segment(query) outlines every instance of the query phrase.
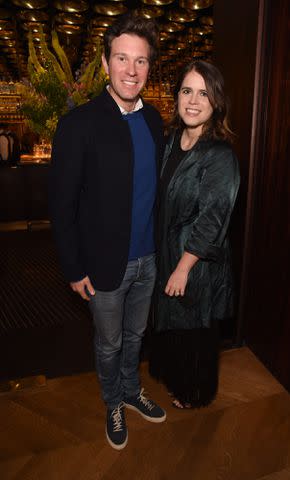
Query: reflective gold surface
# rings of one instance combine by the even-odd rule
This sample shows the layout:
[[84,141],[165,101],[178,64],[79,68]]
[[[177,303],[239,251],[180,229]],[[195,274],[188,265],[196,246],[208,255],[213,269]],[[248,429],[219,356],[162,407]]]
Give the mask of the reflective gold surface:
[[201,35],[206,35],[212,33],[213,29],[211,26],[204,25],[202,26],[198,26],[193,28],[193,32],[196,34]]
[[143,3],[147,5],[165,6],[170,4],[174,2],[174,0],[141,0],[142,2]]
[[93,36],[92,40],[94,41],[94,37],[103,37],[106,31],[106,27],[94,27],[92,30],[92,38]]
[[88,2],[84,0],[55,0],[54,3],[55,8],[59,10],[71,13],[85,12],[84,11],[88,10],[89,6]]
[[174,34],[172,33],[167,32],[163,31],[161,31],[160,34],[160,40],[161,42],[174,38]]
[[49,15],[45,11],[35,10],[20,10],[17,14],[17,16],[20,20],[34,22],[45,22],[49,20]]
[[203,25],[213,26],[213,17],[211,16],[203,16],[199,17],[199,22],[202,26]]
[[13,30],[3,30],[5,29],[1,30],[1,37],[2,39],[6,39],[10,38],[9,39],[14,37],[14,33]]
[[69,35],[76,35],[81,33],[82,29],[83,28],[79,25],[57,24],[59,25],[56,26],[56,30],[59,32]]
[[172,33],[176,32],[181,31],[185,28],[183,24],[179,23],[169,22],[168,23],[164,23],[162,26],[162,31],[163,31],[167,32]]
[[23,22],[23,24],[22,25],[24,30],[35,32],[35,33],[41,31],[39,30],[43,30],[46,34],[47,33],[49,32],[49,28],[47,24],[43,23],[33,22]]
[[43,8],[47,7],[48,3],[48,1],[46,0],[11,0],[13,4],[20,7],[30,9],[36,9]]
[[203,43],[206,45],[213,45],[213,39],[207,38],[205,38]]
[[200,35],[196,34],[193,30],[193,28],[191,28],[186,30],[187,37],[189,41],[189,42],[194,43],[200,42],[201,38],[200,39]]
[[91,25],[94,26],[106,27],[106,28],[111,25],[114,21],[115,20],[111,17],[105,16],[98,16],[94,18],[93,18],[91,22]]
[[205,45],[201,45],[199,48],[201,52],[209,52],[213,50],[213,45],[209,45],[203,44]]
[[215,2],[212,0],[179,0],[179,3],[180,7],[187,9],[196,10],[207,8],[213,4]]
[[3,52],[5,52],[8,54],[6,55],[9,59],[10,58],[16,54],[16,49],[12,47],[6,46],[2,48]]
[[136,13],[141,16],[148,19],[152,18],[156,18],[164,15],[164,10],[161,8],[156,6],[154,7],[144,6],[146,7],[143,7],[136,9]]
[[191,52],[191,56],[195,58],[197,57],[200,58],[198,57],[203,57],[203,52],[198,48],[199,49],[195,49]]
[[55,18],[56,22],[64,24],[75,25],[80,25],[84,23],[85,22],[85,18],[83,15],[75,13],[74,14],[72,13],[63,12],[56,14]]
[[185,41],[183,42],[170,41],[167,45],[169,49],[174,50],[172,49],[182,50],[186,49],[188,45]]
[[175,22],[179,22],[183,23],[190,22],[194,21],[197,17],[197,15],[195,12],[184,10],[186,9],[178,8],[177,8],[169,10],[166,14],[166,17],[171,21]]
[[[40,42],[40,33],[38,32],[32,32],[32,35],[34,42]],[[50,36],[48,35],[50,34],[44,33],[44,36],[46,40],[49,40]],[[27,39],[28,39],[28,37],[29,33],[27,31],[25,34]]]
[[119,2],[101,2],[103,3],[98,3],[94,5],[94,11],[99,14],[113,16],[122,14],[126,12],[127,8],[123,3]]

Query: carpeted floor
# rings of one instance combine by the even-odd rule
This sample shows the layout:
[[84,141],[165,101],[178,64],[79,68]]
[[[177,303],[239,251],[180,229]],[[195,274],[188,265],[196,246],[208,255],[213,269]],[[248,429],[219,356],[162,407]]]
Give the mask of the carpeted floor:
[[93,333],[87,305],[70,290],[61,274],[55,252],[51,233],[49,229],[37,231],[13,231],[0,233],[0,379],[43,373],[50,377],[70,373],[89,370],[93,368],[92,337]]

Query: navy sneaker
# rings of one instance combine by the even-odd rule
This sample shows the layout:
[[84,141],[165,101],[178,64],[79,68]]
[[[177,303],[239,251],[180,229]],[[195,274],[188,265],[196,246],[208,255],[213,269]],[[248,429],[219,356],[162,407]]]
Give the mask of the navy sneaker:
[[124,404],[122,401],[116,408],[112,409],[108,409],[107,414],[106,433],[106,437],[109,443],[114,449],[119,450],[123,449],[127,445],[128,439],[128,433],[126,424],[125,419]]
[[131,397],[124,401],[125,406],[129,408],[138,412],[142,417],[151,422],[158,423],[165,421],[166,417],[166,412],[154,402],[150,399],[146,398],[144,394],[143,395],[144,390],[143,387],[140,392],[137,396]]

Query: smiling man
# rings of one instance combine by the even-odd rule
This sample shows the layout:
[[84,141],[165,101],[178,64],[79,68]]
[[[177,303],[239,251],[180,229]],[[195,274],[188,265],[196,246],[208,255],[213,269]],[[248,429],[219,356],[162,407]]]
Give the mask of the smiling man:
[[104,38],[103,66],[109,77],[109,83],[100,96],[68,113],[59,122],[53,145],[50,184],[50,200],[52,223],[63,271],[72,289],[88,302],[95,328],[95,342],[96,364],[103,398],[107,408],[106,437],[112,447],[119,450],[127,445],[128,435],[125,418],[125,407],[135,410],[147,420],[153,422],[163,422],[166,417],[165,411],[145,396],[141,387],[138,370],[141,344],[146,326],[155,279],[155,253],[153,222],[153,210],[156,192],[157,166],[161,153],[163,139],[161,117],[155,109],[141,99],[140,92],[145,85],[156,54],[157,32],[155,22],[128,14],[118,19],[107,31]]
[[110,83],[108,88],[109,92],[119,106],[128,112],[133,111],[140,92],[145,85],[148,76],[150,63],[150,48],[147,40],[136,35],[128,34],[124,33],[111,42],[111,52],[108,61],[104,54],[102,58],[104,68],[110,79]]

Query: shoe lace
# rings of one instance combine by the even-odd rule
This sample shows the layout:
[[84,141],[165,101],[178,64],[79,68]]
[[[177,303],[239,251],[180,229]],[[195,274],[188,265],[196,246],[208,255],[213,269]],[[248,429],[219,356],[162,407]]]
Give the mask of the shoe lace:
[[111,416],[113,423],[113,431],[116,432],[122,431],[123,427],[123,422],[122,411],[124,407],[124,405],[122,401],[116,408],[112,410]]
[[139,399],[148,410],[151,411],[154,407],[155,406],[153,402],[147,398],[146,397],[143,392],[144,392],[144,388],[142,388],[140,392],[138,397]]

